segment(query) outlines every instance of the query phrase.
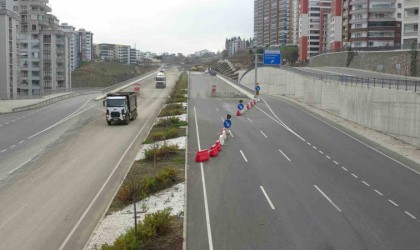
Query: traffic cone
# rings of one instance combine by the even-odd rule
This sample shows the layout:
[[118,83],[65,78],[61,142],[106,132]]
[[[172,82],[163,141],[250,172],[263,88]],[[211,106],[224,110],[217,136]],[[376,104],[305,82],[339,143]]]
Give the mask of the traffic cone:
[[240,116],[241,114],[240,110],[238,108],[236,115],[236,116]]

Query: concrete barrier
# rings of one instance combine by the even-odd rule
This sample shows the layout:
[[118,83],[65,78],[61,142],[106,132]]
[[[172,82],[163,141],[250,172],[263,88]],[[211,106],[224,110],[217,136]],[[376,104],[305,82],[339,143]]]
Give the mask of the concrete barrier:
[[[331,80],[310,78],[289,70],[266,67],[258,68],[258,80],[262,86],[261,94],[288,96],[336,115],[375,130],[380,131],[420,148],[420,94],[410,91],[372,87],[350,84]],[[240,84],[252,89],[254,85],[255,69],[243,76]]]

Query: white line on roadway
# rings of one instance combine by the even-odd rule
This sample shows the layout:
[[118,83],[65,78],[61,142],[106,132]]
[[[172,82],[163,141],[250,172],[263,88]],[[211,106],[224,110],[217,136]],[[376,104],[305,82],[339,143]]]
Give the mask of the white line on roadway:
[[231,130],[227,130],[228,132],[231,136],[233,139],[234,136]]
[[356,178],[360,178],[358,176],[353,173],[351,174],[354,178],[358,179]]
[[343,212],[342,211],[329,197],[316,185],[313,186],[328,200],[339,212]]
[[9,176],[10,175],[17,171],[25,165],[31,161],[31,159],[30,159],[25,162],[21,164],[21,165],[9,172]]
[[317,147],[313,146],[313,149],[317,150]]
[[9,219],[4,222],[4,223],[0,225],[0,229],[6,225],[8,223],[22,211],[28,204],[26,204],[24,205],[10,217],[9,218]]
[[217,112],[219,112],[219,110],[220,109],[216,108]]
[[367,183],[368,182],[363,181],[362,182],[362,183],[369,187],[371,186]]
[[275,208],[266,192],[265,191],[263,187],[264,186],[260,186],[261,189],[269,204],[272,209],[275,210]]
[[283,151],[279,149],[279,151],[290,163],[291,161],[291,160]]
[[[204,171],[203,164],[201,161],[200,165],[201,169],[201,174],[203,186],[203,192],[205,207],[205,212],[207,228],[208,237],[209,249],[212,250],[213,250],[213,244],[211,228],[210,221],[208,205],[208,202],[206,188],[205,176]],[[198,122],[196,110],[196,107],[194,107],[195,122],[196,128],[197,137],[198,147],[200,151],[201,149],[201,147],[199,135]]]
[[416,220],[417,218],[410,213],[406,211],[404,211],[405,213],[413,219]]
[[342,169],[348,172],[348,171],[349,170],[344,167],[342,167]]
[[7,149],[5,149],[0,152],[3,153],[7,151]]
[[390,203],[397,207],[399,207],[399,205],[393,201],[392,200],[388,200]]
[[340,164],[336,161],[332,161],[337,165],[338,165]]
[[252,123],[254,122],[248,117],[247,119]]
[[242,150],[240,150],[240,152],[246,163],[247,162],[248,164],[248,161],[244,154]]
[[312,144],[309,142],[306,143],[311,146]]
[[261,129],[260,132],[265,138],[269,138],[268,137]]
[[224,118],[222,117],[221,118],[221,119],[224,123]]
[[17,145],[13,145],[9,148],[15,148],[16,146]]
[[319,151],[320,154],[325,154],[321,151]]
[[104,189],[125,157],[131,148],[138,138],[140,134],[144,129],[148,122],[151,118],[153,114],[151,114],[148,118],[143,126],[138,133],[134,138],[120,159],[100,189],[91,202],[77,222],[66,238],[61,245],[59,249],[60,250],[64,249],[64,248],[70,239],[85,217]]
[[331,159],[331,157],[327,155],[326,154],[326,158]]
[[375,192],[381,196],[383,196],[383,195],[380,191],[376,190],[374,190]]
[[23,140],[18,143],[21,144],[25,142],[25,140]]

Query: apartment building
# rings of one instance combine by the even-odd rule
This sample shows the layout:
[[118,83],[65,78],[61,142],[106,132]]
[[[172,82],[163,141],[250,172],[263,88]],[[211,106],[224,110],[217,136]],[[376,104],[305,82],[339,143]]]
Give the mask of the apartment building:
[[119,61],[121,63],[126,64],[130,64],[130,53],[131,47],[127,45],[115,45],[115,60]]
[[82,28],[77,31],[79,35],[79,53],[80,61],[92,61],[93,59],[93,33]]
[[343,37],[342,32],[342,28],[343,16],[342,18],[343,9],[342,0],[333,0],[331,4],[331,13],[329,16],[328,41],[328,45],[327,50],[333,51],[342,48],[343,45],[342,40]]
[[66,34],[69,38],[70,46],[69,52],[70,50],[70,67],[71,71],[72,71],[78,68],[80,64],[79,51],[80,44],[79,43],[80,39],[79,38],[79,34],[76,30],[76,28],[66,23],[62,23],[64,24],[61,24],[61,30],[66,33]]
[[234,37],[230,39],[226,39],[225,46],[225,48],[228,52],[228,56],[232,56],[233,55],[237,52],[246,48],[247,46],[247,42],[244,38],[243,40],[239,37]]
[[310,57],[323,51],[326,51],[328,47],[329,25],[329,18],[331,15],[331,0],[300,0],[299,11],[299,61],[307,61]]
[[418,0],[404,0],[402,4],[403,4],[402,30],[402,42],[403,48],[409,49],[414,45],[419,47],[420,43],[420,35],[419,31],[420,19],[419,15],[420,1]]
[[298,0],[254,0],[254,34],[255,44],[258,46],[277,45],[275,46],[284,45],[297,44],[297,36],[298,14]]
[[19,35],[18,33],[19,17],[17,14],[7,9],[6,8],[6,2],[2,1],[0,4],[0,99],[11,99],[17,97],[18,73],[18,41],[17,39]]
[[343,0],[343,16],[342,29],[343,43],[345,47],[359,48],[380,47],[399,47],[401,44],[401,31],[402,9],[402,0]]

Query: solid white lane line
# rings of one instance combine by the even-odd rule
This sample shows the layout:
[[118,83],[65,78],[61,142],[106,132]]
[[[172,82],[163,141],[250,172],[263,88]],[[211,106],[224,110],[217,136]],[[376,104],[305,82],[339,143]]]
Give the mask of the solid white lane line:
[[323,198],[326,198],[339,212],[343,212],[342,211],[329,197],[316,185],[313,186],[325,197]]
[[407,211],[404,211],[405,213],[406,214],[412,218],[412,219],[416,220],[417,218]]
[[381,196],[383,196],[383,195],[380,191],[376,190],[374,190],[375,192]]
[[328,155],[326,155],[326,159],[327,158],[331,160],[331,157]]
[[[203,184],[203,194],[204,198],[205,212],[207,228],[208,239],[209,249],[213,250],[213,244],[211,227],[210,222],[209,210],[208,205],[208,201],[206,187],[205,177],[203,164],[201,161],[200,165],[202,182]],[[196,127],[197,141],[199,150],[201,150],[201,146],[199,134],[198,123],[197,115],[196,111],[196,107],[194,107],[195,123]]]
[[260,186],[261,189],[269,204],[272,209],[275,210],[275,208],[266,192],[265,191],[263,186]]
[[367,183],[368,182],[363,181],[362,182],[362,183],[369,187],[371,186]]
[[268,137],[264,132],[260,130],[260,132],[265,138],[269,138]]
[[291,160],[283,151],[279,149],[279,151],[290,163],[291,161]]
[[72,236],[94,204],[114,174],[129,151],[140,135],[141,133],[145,128],[149,121],[153,115],[152,113],[147,119],[142,127],[132,141],[112,171],[101,187],[98,192],[84,212],[68,235],[61,245],[59,249],[60,250],[64,249],[64,248]]
[[349,170],[344,167],[342,167],[343,170],[349,172],[347,171]]
[[219,112],[219,110],[220,109],[216,108],[217,112]]
[[313,146],[313,149],[317,150],[317,147]]
[[248,164],[248,161],[244,154],[242,150],[240,150],[240,152],[246,163],[247,162]]
[[249,117],[247,119],[251,122],[249,123],[253,123],[253,122]]
[[358,179],[359,177],[353,173],[351,174],[354,178]]
[[319,151],[320,154],[325,154],[321,151]]
[[337,165],[338,165],[340,164],[336,161],[332,161]]
[[19,166],[8,173],[10,175],[17,171],[25,165],[31,161],[31,159],[27,160],[27,161],[23,163]]
[[3,223],[0,225],[0,229],[4,227],[7,224],[22,211],[28,204],[23,205],[18,211],[17,211],[11,216],[10,216],[8,220],[7,220]]
[[397,207],[399,207],[399,205],[393,201],[389,199],[388,201],[392,204]]

